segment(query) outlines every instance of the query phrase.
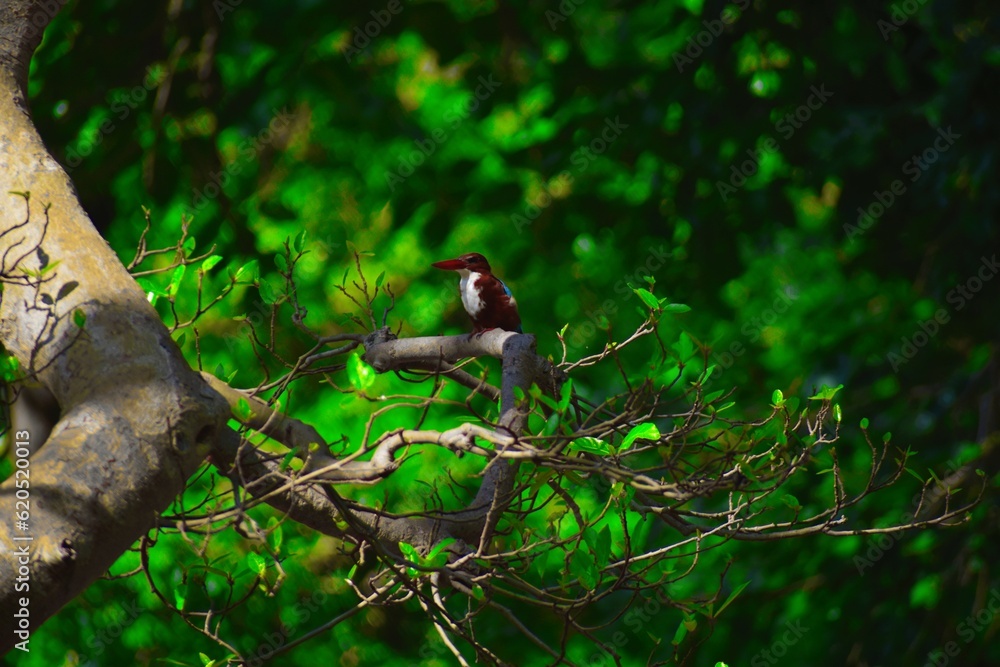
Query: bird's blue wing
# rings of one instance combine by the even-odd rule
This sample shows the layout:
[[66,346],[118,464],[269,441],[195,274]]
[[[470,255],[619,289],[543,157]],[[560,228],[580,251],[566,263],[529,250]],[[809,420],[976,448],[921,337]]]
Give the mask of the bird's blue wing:
[[[506,285],[503,281],[498,278],[497,279],[502,287],[504,292],[510,299],[514,299],[512,292]],[[521,324],[516,329],[517,333],[524,333]]]

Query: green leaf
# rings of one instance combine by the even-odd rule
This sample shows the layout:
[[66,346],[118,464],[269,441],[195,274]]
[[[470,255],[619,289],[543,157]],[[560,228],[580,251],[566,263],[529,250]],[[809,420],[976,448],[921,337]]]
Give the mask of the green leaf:
[[251,260],[240,267],[236,273],[235,280],[238,283],[251,283],[255,281],[259,273],[259,264],[258,260]]
[[268,528],[270,532],[268,534],[268,541],[275,552],[280,551],[283,541],[283,529],[279,520],[275,517],[271,517],[268,521]]
[[185,607],[186,601],[186,588],[181,586],[175,586],[173,589],[175,605],[179,610],[183,611]]
[[194,250],[196,246],[196,240],[193,236],[187,238],[182,245],[182,249],[185,256],[189,256]]
[[380,287],[382,284],[384,280],[385,276],[385,271],[382,271],[377,277],[375,283],[376,287]]
[[47,266],[42,269],[39,274],[43,276],[53,271],[61,264],[61,260],[59,260],[51,263]]
[[542,436],[549,436],[556,433],[561,422],[561,415],[554,411],[548,418],[545,423],[545,426],[542,432]]
[[717,618],[736,598],[750,583],[750,579],[733,590],[726,600],[712,616],[713,618]]
[[73,313],[73,321],[75,325],[79,328],[83,329],[86,323],[87,317],[86,313],[80,309],[76,309]]
[[413,563],[419,564],[422,562],[422,558],[416,548],[409,544],[402,541],[398,543],[401,552],[406,559]]
[[572,379],[567,379],[560,389],[560,398],[557,409],[560,414],[564,413],[571,401],[573,388],[572,385]]
[[260,577],[264,575],[267,567],[266,559],[259,554],[251,551],[247,555],[247,563],[250,570],[257,573]]
[[428,554],[428,559],[432,559],[440,554],[452,544],[458,541],[456,538],[446,538],[433,547]]
[[168,296],[175,296],[179,289],[180,284],[186,272],[186,265],[181,264],[173,270],[167,290]]
[[839,384],[838,386],[831,388],[824,384],[816,395],[809,397],[809,400],[831,400],[838,391],[843,388],[843,384]]
[[365,362],[356,350],[347,360],[346,367],[349,382],[356,390],[363,391],[371,387],[375,380],[375,370]]
[[569,450],[594,454],[601,456],[606,456],[611,455],[613,450],[609,444],[602,440],[594,437],[583,437],[572,440],[568,446]]
[[596,531],[591,528],[584,530],[584,540],[588,547],[594,555],[597,563],[601,568],[605,567],[610,561],[612,542],[610,530],[608,526],[604,525],[600,531]]
[[294,237],[292,245],[293,249],[297,253],[302,251],[305,242],[306,236],[306,231],[304,228],[301,232]]
[[891,432],[886,432],[883,436],[882,441],[883,439],[883,443],[887,444],[890,442],[891,438]]
[[274,289],[267,280],[261,280],[259,283],[258,288],[262,301],[268,305],[274,305],[277,301],[277,296]]
[[15,356],[7,355],[3,355],[0,359],[2,359],[2,364],[0,364],[2,368],[2,376],[4,381],[8,383],[15,381],[19,378],[19,363]]
[[572,571],[579,579],[582,585],[589,590],[596,589],[600,581],[600,574],[594,557],[588,552],[582,549],[577,549],[573,553],[570,559],[570,563]]
[[633,290],[648,307],[652,310],[660,310],[660,305],[659,300],[650,292],[643,288],[634,288]]
[[833,409],[834,418],[837,423],[841,422],[842,418],[842,412],[840,404],[834,404]]
[[725,393],[725,390],[717,390],[719,391],[712,392],[704,396],[702,400],[706,404],[711,403]]
[[147,295],[147,299],[151,295],[166,297],[169,294],[164,290],[149,280],[144,278],[140,278],[135,280]]
[[479,584],[475,584],[472,589],[473,596],[476,600],[481,601],[485,599],[485,592],[483,588]]
[[867,418],[862,418],[860,422],[860,428],[864,430],[868,429],[869,425],[869,419]]
[[284,254],[277,254],[274,258],[275,264],[281,272],[287,272],[288,264],[287,260]]
[[434,547],[428,554],[424,562],[427,566],[435,568],[440,568],[446,565],[448,561],[448,553],[445,551],[450,544],[456,542],[456,538],[447,538]]
[[238,420],[244,423],[250,419],[254,414],[246,397],[242,397],[237,400],[236,415]]
[[684,304],[674,303],[670,303],[672,304],[667,304],[662,307],[662,311],[669,313],[683,313],[688,312],[692,310],[690,306]]
[[223,258],[222,256],[218,255],[211,255],[205,259],[202,263],[201,268],[204,271],[208,271],[215,267]]
[[784,402],[783,392],[779,389],[775,389],[772,394],[772,405],[775,407],[780,407]]
[[790,494],[782,496],[781,501],[788,507],[793,510],[798,511],[802,509],[802,507],[796,497]]
[[692,624],[693,622],[696,628],[696,623],[692,617],[685,615],[685,619],[680,624],[677,629],[671,642],[673,646],[679,646],[683,641],[690,629],[691,622]]
[[629,449],[636,439],[657,440],[662,437],[656,425],[651,423],[643,423],[632,428],[623,440],[619,450],[623,452]]

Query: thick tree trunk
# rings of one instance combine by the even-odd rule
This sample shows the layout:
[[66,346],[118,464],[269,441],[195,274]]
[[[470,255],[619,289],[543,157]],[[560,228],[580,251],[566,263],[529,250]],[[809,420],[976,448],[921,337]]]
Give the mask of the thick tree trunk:
[[[49,154],[30,120],[26,98],[27,66],[45,25],[62,3],[31,0],[4,0],[0,7],[0,249],[3,289],[0,299],[0,341],[28,373],[30,380],[46,386],[59,402],[63,415],[47,442],[29,459],[17,460],[19,472],[0,487],[0,645],[0,655],[25,638],[24,624],[32,631],[108,569],[115,559],[152,525],[156,515],[174,499],[205,455],[215,435],[225,428],[229,411],[224,401],[191,370],[144,295],[81,208],[67,174]],[[11,434],[13,443],[30,441],[38,435],[24,431]]]

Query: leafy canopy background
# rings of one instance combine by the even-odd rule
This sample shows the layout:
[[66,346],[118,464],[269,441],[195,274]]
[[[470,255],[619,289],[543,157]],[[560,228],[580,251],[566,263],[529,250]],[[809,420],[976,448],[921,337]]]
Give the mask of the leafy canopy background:
[[[998,40],[995,16],[987,2],[838,3],[796,7],[774,2],[522,3],[408,2],[352,8],[308,1],[263,3],[127,2],[69,2],[47,31],[31,69],[31,105],[42,134],[75,182],[86,210],[126,262],[151,209],[151,246],[174,244],[186,212],[200,252],[214,243],[224,262],[210,272],[205,292],[221,291],[229,271],[258,259],[261,280],[278,287],[274,255],[302,229],[311,252],[302,263],[298,288],[313,327],[334,333],[353,309],[336,289],[360,249],[370,278],[384,272],[397,297],[392,319],[406,336],[456,333],[467,328],[452,278],[429,269],[430,262],[470,251],[482,251],[517,294],[526,330],[537,334],[542,354],[559,354],[555,333],[565,325],[571,356],[595,351],[642,320],[630,288],[652,276],[657,294],[694,307],[673,324],[713,350],[715,388],[735,388],[739,415],[766,413],[773,388],[800,397],[843,382],[843,466],[862,465],[867,451],[856,424],[867,416],[873,432],[920,451],[917,474],[942,474],[968,460],[995,476],[996,342],[1000,281],[984,269],[997,245]],[[1000,661],[995,622],[968,622],[998,589],[996,493],[991,494],[965,527],[874,542],[856,538],[737,544],[710,552],[677,596],[713,589],[726,562],[731,586],[751,582],[710,633],[704,624],[683,641],[696,644],[695,663],[758,664],[791,625],[806,630],[785,650],[796,664],[919,664],[953,640],[964,664]],[[74,652],[103,664],[199,663],[198,651],[217,657],[220,650],[166,611],[140,576],[98,583],[39,630],[20,665],[72,664]],[[286,523],[281,548],[288,577],[274,598],[258,595],[226,621],[240,648],[264,646],[282,625],[302,634],[353,604],[355,595],[341,582],[351,564],[332,541]],[[287,665],[450,664],[418,609],[373,608],[281,659]],[[238,316],[267,320],[267,293],[241,288],[199,324],[202,365],[235,372],[234,386],[253,386],[263,377]],[[220,571],[249,579],[250,545],[232,533],[212,541],[213,567],[193,565],[183,539],[163,538],[151,553],[151,569],[163,587],[183,589],[190,605],[207,604]],[[318,384],[292,393],[291,410],[331,440],[357,441],[373,404]],[[636,665],[679,630],[680,613],[646,602],[605,632]],[[394,478],[397,497],[447,483],[440,470],[454,460],[430,452]],[[895,522],[911,507],[915,483],[892,490],[857,517],[857,525]],[[610,369],[589,374],[581,384],[597,395],[622,389]],[[291,357],[305,345],[284,321],[277,334]],[[192,307],[194,272],[178,284],[178,309]],[[207,470],[185,500],[203,496],[215,483]],[[430,414],[426,427],[454,426],[457,414]],[[940,309],[949,317],[932,336],[919,337]],[[522,664],[544,664],[530,646],[516,646]],[[401,391],[392,377],[379,377],[372,393]],[[633,352],[623,360],[641,377],[645,358]],[[488,646],[515,635],[499,621]],[[139,564],[131,552],[113,570],[121,575]],[[369,488],[358,495],[374,503],[384,491]],[[585,662],[595,649],[582,645],[573,657]],[[193,335],[181,345],[194,361]]]

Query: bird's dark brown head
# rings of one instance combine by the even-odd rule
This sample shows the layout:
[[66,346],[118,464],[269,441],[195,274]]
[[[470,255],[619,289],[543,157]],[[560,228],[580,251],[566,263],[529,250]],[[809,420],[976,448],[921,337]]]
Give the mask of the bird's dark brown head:
[[479,253],[466,253],[455,259],[441,261],[432,264],[433,267],[445,270],[466,270],[478,273],[482,273],[491,274],[491,268],[485,257]]

